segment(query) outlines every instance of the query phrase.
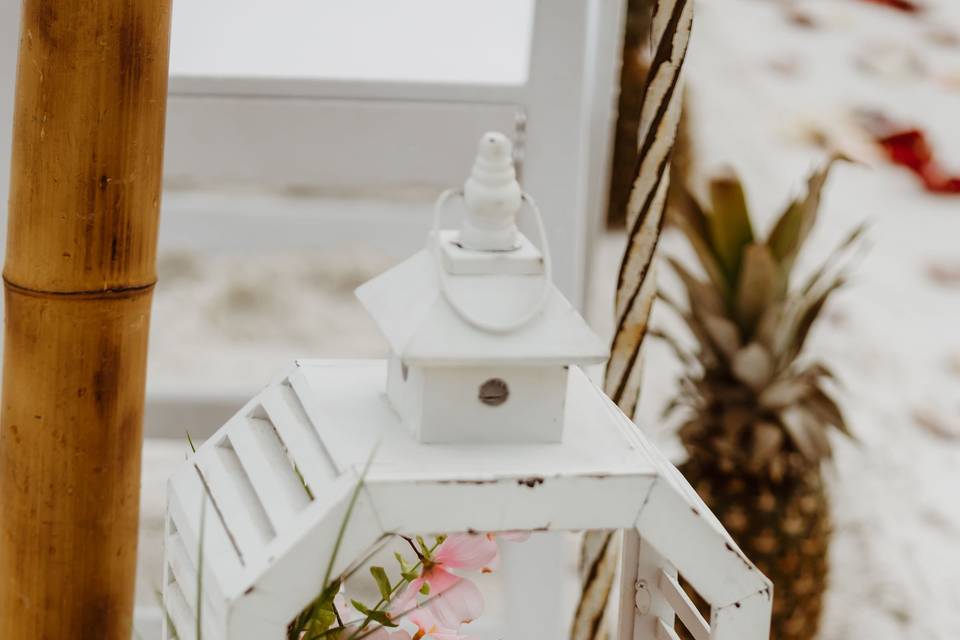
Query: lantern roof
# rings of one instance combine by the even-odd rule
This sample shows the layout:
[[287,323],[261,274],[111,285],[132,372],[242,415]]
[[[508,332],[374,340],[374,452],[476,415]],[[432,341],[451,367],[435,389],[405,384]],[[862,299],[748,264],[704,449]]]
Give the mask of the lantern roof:
[[[479,365],[512,362],[524,365],[583,365],[604,362],[609,351],[551,280],[549,252],[540,214],[531,198],[520,189],[513,164],[511,142],[502,134],[491,132],[481,138],[474,167],[462,190],[447,192],[438,200],[433,231],[424,250],[360,287],[356,293],[402,362],[417,365]],[[464,215],[460,230],[439,230],[439,220],[442,206],[455,195],[462,196]],[[542,250],[517,230],[516,219],[525,202],[536,216]]]
[[[438,267],[428,250],[424,250],[360,287],[356,293],[388,341],[394,353],[405,363],[417,365],[481,365],[510,361],[530,365],[573,364],[584,365],[604,362],[608,355],[608,349],[587,325],[578,312],[553,284],[549,283],[542,311],[528,322],[512,331],[496,332],[485,331],[464,320],[442,293],[439,284]],[[491,318],[506,319],[520,314],[538,292],[540,275],[510,275],[501,273],[492,275],[455,275],[450,287],[467,313],[485,314]]]

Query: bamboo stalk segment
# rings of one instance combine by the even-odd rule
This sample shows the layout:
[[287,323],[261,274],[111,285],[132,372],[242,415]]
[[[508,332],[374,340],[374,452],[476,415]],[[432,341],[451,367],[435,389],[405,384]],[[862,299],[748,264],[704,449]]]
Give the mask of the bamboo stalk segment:
[[0,638],[131,638],[136,556],[145,369],[161,181],[170,19],[170,0],[24,0],[14,124],[7,254],[4,272],[6,310],[4,368],[0,425]]

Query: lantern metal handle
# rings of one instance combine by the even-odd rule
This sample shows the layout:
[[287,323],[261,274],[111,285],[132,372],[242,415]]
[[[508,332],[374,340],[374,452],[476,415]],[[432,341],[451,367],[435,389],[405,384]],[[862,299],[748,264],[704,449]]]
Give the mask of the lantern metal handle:
[[462,187],[445,190],[437,199],[434,206],[432,249],[438,274],[441,294],[460,318],[475,328],[490,333],[509,333],[525,325],[542,312],[549,296],[552,279],[552,262],[542,214],[534,199],[526,192],[521,193],[522,201],[527,204],[533,214],[543,259],[543,285],[533,304],[515,319],[501,324],[487,322],[472,316],[456,302],[449,291],[448,275],[443,267],[440,251],[440,218],[446,204],[454,195],[463,198],[464,194]]

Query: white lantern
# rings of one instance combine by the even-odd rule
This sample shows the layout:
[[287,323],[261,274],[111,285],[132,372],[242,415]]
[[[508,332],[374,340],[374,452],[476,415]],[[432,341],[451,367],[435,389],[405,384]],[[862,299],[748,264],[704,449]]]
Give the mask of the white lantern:
[[393,407],[416,438],[423,443],[460,442],[561,442],[569,366],[599,363],[607,358],[607,349],[549,279],[549,259],[517,230],[516,217],[525,199],[516,180],[509,139],[498,133],[488,133],[482,138],[474,168],[462,191],[466,212],[461,231],[434,231],[430,247],[359,288],[357,294],[391,344],[386,391]]
[[[433,230],[428,248],[360,288],[357,293],[391,344],[389,360],[298,361],[216,432],[170,480],[163,591],[167,613],[165,637],[194,638],[198,601],[202,609],[203,640],[283,640],[290,621],[322,590],[324,574],[361,471],[376,448],[332,569],[335,576],[388,534],[465,531],[623,529],[618,639],[672,638],[677,615],[697,640],[768,640],[772,586],[741,552],[688,484],[579,367],[604,361],[607,350],[550,281],[550,260],[537,207],[516,183],[508,139],[494,132],[483,136],[477,161],[463,192],[444,193],[436,211],[463,194],[465,217],[460,231]],[[516,215],[525,202],[535,215],[541,236],[539,249],[516,229]],[[712,606],[711,620],[704,620],[676,581],[681,573]],[[202,594],[196,593],[201,556],[203,565]]]

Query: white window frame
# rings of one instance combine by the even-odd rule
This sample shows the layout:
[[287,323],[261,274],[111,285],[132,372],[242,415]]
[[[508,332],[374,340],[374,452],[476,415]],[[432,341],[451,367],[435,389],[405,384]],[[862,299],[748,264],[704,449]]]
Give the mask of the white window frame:
[[[165,195],[164,226],[195,225],[205,213],[217,215],[215,223],[200,228],[217,228],[225,218],[223,208],[234,206],[210,195],[220,184],[253,183],[284,191],[304,186],[329,191],[379,191],[410,184],[437,189],[459,183],[472,157],[476,140],[484,130],[503,130],[515,139],[525,189],[535,195],[547,219],[558,287],[580,308],[584,302],[591,246],[603,218],[625,6],[625,0],[536,0],[534,11],[527,80],[521,84],[482,84],[271,78],[172,76],[170,82],[165,173],[170,187]],[[401,256],[421,247],[427,212],[416,222],[385,209],[381,217],[327,216],[289,220],[280,212],[266,219],[275,229],[286,221],[296,226],[296,232],[287,234],[309,246],[325,246],[366,238]],[[207,239],[232,249],[257,249],[242,244],[258,234],[218,234]],[[161,236],[161,242],[174,244],[193,233],[173,230]]]

